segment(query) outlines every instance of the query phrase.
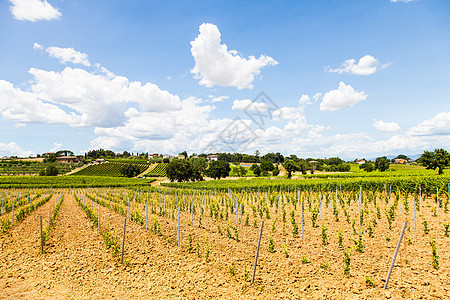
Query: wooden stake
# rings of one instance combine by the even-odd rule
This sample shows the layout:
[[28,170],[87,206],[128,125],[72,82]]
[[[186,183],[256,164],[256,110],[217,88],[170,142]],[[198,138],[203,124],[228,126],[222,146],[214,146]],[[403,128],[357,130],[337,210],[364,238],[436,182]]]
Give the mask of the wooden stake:
[[146,213],[145,220],[145,229],[149,228],[147,227],[148,219],[148,192],[147,194],[147,198],[145,212]]
[[260,246],[262,234],[264,222],[264,220],[262,220],[261,223],[260,232],[258,242],[256,254],[255,259],[253,272],[252,277],[252,283],[254,283],[255,276],[256,272],[257,262],[258,259]]
[[243,228],[242,221],[242,204],[240,204],[240,229],[241,241],[242,244],[243,240],[243,230],[242,226]]
[[101,214],[100,208],[100,204],[99,202],[98,209],[98,230],[100,233],[100,212]]
[[413,203],[414,219],[414,231],[416,231],[416,210],[415,199],[413,195]]
[[388,284],[391,273],[394,266],[396,257],[399,250],[404,233],[407,225],[407,221],[405,221],[400,237],[398,241],[398,243],[393,257],[386,280],[384,287],[385,290]]

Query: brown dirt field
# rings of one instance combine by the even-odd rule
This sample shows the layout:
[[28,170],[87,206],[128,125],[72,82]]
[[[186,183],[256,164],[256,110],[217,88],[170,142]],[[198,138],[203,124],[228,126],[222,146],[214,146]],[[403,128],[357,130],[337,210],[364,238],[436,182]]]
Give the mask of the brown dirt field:
[[[50,201],[12,228],[9,233],[0,235],[1,246],[0,275],[0,298],[11,299],[144,299],[177,298],[184,299],[211,298],[236,299],[388,299],[414,298],[423,299],[447,299],[450,294],[450,238],[444,237],[442,224],[450,221],[449,214],[441,210],[438,217],[431,217],[432,199],[424,200],[417,215],[417,232],[412,221],[412,201],[408,213],[398,211],[392,230],[388,230],[385,212],[374,229],[374,238],[369,238],[366,231],[363,236],[364,253],[359,253],[353,250],[351,256],[351,276],[343,275],[343,250],[337,246],[338,231],[343,230],[344,249],[355,245],[349,238],[356,238],[341,209],[339,222],[335,222],[331,205],[327,208],[324,202],[317,229],[311,227],[311,213],[305,209],[304,239],[301,238],[300,212],[297,205],[296,215],[300,237],[294,238],[289,217],[292,205],[286,207],[285,231],[281,220],[277,222],[273,233],[271,228],[277,214],[275,206],[270,209],[271,220],[264,218],[265,222],[255,284],[245,277],[246,270],[251,278],[259,228],[254,228],[251,210],[248,206],[250,226],[243,226],[244,243],[240,243],[225,236],[226,222],[209,218],[209,210],[205,210],[200,229],[198,210],[194,217],[194,226],[190,226],[191,216],[189,212],[180,212],[182,245],[178,249],[176,219],[171,218],[171,211],[167,209],[167,218],[149,214],[149,228],[155,218],[161,222],[161,237],[127,219],[125,254],[126,266],[122,266],[106,247],[100,235],[75,200],[73,194],[66,194],[53,231],[46,247],[46,254],[38,254],[39,246],[38,217],[41,213],[45,220]],[[101,227],[113,229],[121,241],[124,217],[111,210],[101,207]],[[387,290],[382,289],[404,220],[409,220],[408,227]],[[436,240],[440,266],[439,270],[434,270],[431,265],[430,236]],[[322,245],[321,225],[327,226],[329,245]],[[276,252],[271,254],[267,251],[269,233],[273,236]],[[429,221],[430,233],[425,235],[419,213]],[[369,205],[370,215],[365,217],[363,229],[374,218],[375,210]],[[357,205],[352,204],[349,214],[357,223]],[[211,245],[212,252],[209,263],[205,261],[206,244]],[[374,279],[374,286],[366,286],[364,275]],[[194,253],[188,253],[189,237],[192,236]],[[136,203],[138,209],[145,217],[145,207],[143,203]],[[290,258],[285,257],[282,244],[286,245]],[[302,264],[302,257],[310,257],[310,263]],[[230,215],[231,223],[236,226],[235,215]],[[95,192],[105,193],[104,189],[91,189]],[[231,276],[230,265],[237,273]],[[329,268],[324,269],[319,266],[327,263]],[[94,203],[94,212],[98,211],[98,204]],[[223,233],[218,234],[218,223]],[[198,240],[199,254],[195,253]],[[381,208],[388,207],[379,201]]]

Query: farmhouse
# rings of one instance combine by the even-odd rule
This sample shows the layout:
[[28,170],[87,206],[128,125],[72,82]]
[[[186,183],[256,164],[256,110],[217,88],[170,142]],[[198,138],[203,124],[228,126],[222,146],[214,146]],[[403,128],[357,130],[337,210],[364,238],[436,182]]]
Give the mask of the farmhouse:
[[208,155],[207,157],[207,161],[217,161],[218,159],[218,155]]
[[366,160],[364,159],[357,159],[354,161],[358,164],[362,164],[361,165],[366,163]]
[[408,163],[408,160],[400,158],[396,158],[395,160],[394,158],[394,163],[397,164],[404,164]]
[[57,157],[57,161],[60,163],[77,163],[81,161],[82,160],[81,157],[73,156],[60,156],[62,157]]

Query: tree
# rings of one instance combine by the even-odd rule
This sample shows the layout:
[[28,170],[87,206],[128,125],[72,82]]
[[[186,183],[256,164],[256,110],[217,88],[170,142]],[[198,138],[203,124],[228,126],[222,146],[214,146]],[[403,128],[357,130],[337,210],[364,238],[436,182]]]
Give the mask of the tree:
[[216,179],[224,178],[228,176],[230,171],[231,171],[229,163],[225,161],[217,160],[219,161],[212,161],[209,166],[209,167],[206,172],[207,176]]
[[279,171],[278,166],[275,166],[275,167],[272,172],[273,177],[274,176],[278,176],[280,172],[280,169]]
[[383,172],[389,169],[390,167],[390,163],[386,156],[382,156],[384,157],[377,157],[375,161],[375,169],[381,171],[379,172]]
[[367,172],[371,172],[375,170],[375,165],[371,162],[367,162],[365,163],[361,165],[360,164],[360,169],[362,169]]
[[179,182],[192,180],[194,172],[191,164],[186,160],[182,160],[174,159],[167,165],[166,170],[167,176],[171,182],[175,181],[175,180]]
[[46,162],[53,163],[57,161],[57,155],[54,153],[49,153],[51,154],[47,154],[44,159],[43,162],[46,163]]
[[54,176],[58,175],[59,172],[56,166],[52,164],[51,164],[46,167],[46,168],[41,170],[39,174],[41,176]]
[[274,168],[274,166],[272,162],[268,161],[262,161],[260,165],[261,170],[266,171],[272,171]]
[[292,160],[286,160],[283,164],[283,166],[286,170],[288,173],[288,178],[291,178],[292,176],[292,172],[298,171],[299,170],[299,166]]
[[129,177],[134,177],[140,174],[140,170],[138,166],[135,164],[126,164],[120,169],[120,173],[124,176]]
[[434,170],[438,167],[438,174],[442,176],[444,168],[449,166],[450,164],[450,154],[445,150],[441,148],[439,149],[435,149],[433,152],[429,151],[425,151],[417,161],[428,169],[430,169]]
[[189,159],[189,163],[191,164],[193,172],[192,178],[194,181],[196,180],[200,181],[203,180],[203,176],[205,175],[207,167],[207,163],[205,158],[203,157],[199,157],[201,158],[193,158]]
[[250,168],[250,169],[254,174],[257,178],[258,177],[261,175],[261,169],[259,165],[255,164],[253,164]]

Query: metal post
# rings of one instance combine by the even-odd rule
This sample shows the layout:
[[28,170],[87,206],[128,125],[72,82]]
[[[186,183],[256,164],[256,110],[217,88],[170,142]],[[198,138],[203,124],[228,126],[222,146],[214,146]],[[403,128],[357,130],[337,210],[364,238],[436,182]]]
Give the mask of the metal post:
[[385,290],[388,284],[391,273],[394,266],[396,257],[399,250],[404,233],[407,225],[407,221],[405,221],[400,237],[398,241],[398,243],[393,257],[386,280],[384,287]]
[[179,206],[177,209],[177,228],[178,226],[177,230],[178,228],[177,233],[178,243],[178,247],[180,247],[180,221],[179,210]]
[[254,283],[255,276],[257,263],[259,252],[261,240],[263,228],[264,222],[264,220],[262,220],[261,223],[260,232],[258,241],[257,250],[255,258],[254,267],[252,277],[252,283]]
[[125,237],[126,229],[126,222],[127,218],[124,218],[124,222],[123,235],[122,245],[121,254],[121,264],[123,264],[124,250]]
[[41,253],[43,253],[43,243],[44,245],[43,236],[43,231],[42,220],[42,216],[40,216],[40,227],[41,243]]

